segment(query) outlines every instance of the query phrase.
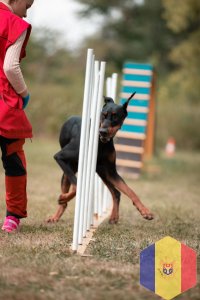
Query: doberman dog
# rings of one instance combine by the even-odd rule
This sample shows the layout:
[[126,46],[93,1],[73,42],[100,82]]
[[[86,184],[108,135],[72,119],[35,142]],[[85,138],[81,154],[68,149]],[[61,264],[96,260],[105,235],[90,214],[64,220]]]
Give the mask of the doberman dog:
[[[153,214],[142,203],[138,197],[130,187],[124,181],[117,172],[116,167],[116,154],[113,141],[114,136],[121,127],[127,115],[127,107],[131,99],[135,94],[134,92],[123,105],[116,105],[111,97],[104,97],[105,104],[104,105],[101,112],[99,132],[99,139],[97,160],[96,171],[108,188],[112,195],[113,201],[113,207],[109,221],[110,224],[118,223],[119,215],[120,191],[121,192],[128,196],[143,217],[148,220],[153,220]],[[68,203],[76,194],[76,188],[77,180],[75,175],[78,168],[79,146],[80,143],[81,117],[73,116],[66,121],[61,129],[59,142],[60,142],[61,149],[54,157],[64,173],[61,182],[61,194],[59,197],[58,202],[59,206],[55,214],[46,221],[50,222],[57,222],[65,211]]]

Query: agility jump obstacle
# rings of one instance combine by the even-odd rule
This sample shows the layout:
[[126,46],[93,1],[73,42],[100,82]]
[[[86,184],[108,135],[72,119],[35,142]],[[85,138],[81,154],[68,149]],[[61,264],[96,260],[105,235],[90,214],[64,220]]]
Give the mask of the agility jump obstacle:
[[123,74],[121,95],[121,99],[120,103],[123,104],[127,99],[131,93],[136,92],[133,100],[129,103],[128,110],[128,115],[123,124],[122,128],[117,134],[117,139],[115,144],[115,148],[117,153],[117,165],[120,172],[129,177],[138,177],[142,167],[144,158],[151,158],[153,153],[154,143],[155,112],[155,74],[152,65],[148,64],[143,64],[128,62],[123,65]]
[[[81,131],[79,155],[77,182],[77,187],[75,205],[74,227],[73,234],[72,250],[81,254],[83,254],[86,247],[90,240],[95,229],[108,216],[109,198],[109,193],[106,187],[104,187],[102,182],[95,173],[96,171],[97,153],[98,149],[99,129],[100,115],[102,103],[106,63],[95,61],[95,57],[92,49],[88,49],[87,55],[85,81],[83,102]],[[113,79],[111,81],[110,93],[116,94],[113,89],[116,89],[116,75],[113,75]]]

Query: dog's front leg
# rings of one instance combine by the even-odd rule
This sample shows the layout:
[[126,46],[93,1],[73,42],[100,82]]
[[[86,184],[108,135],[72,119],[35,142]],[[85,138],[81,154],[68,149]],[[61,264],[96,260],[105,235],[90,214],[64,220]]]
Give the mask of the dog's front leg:
[[59,205],[57,210],[55,214],[47,219],[47,222],[50,223],[58,222],[67,207],[68,203],[71,199],[73,199],[76,194],[76,187],[75,185],[71,185],[71,187],[70,191],[66,193],[62,193],[59,197],[58,202]]
[[109,221],[110,224],[117,224],[119,219],[119,210],[120,196],[120,192],[113,187],[108,186],[109,191],[110,190],[113,200],[113,206],[111,214]]
[[112,196],[113,202],[113,206],[112,211],[110,216],[109,221],[110,224],[114,224],[118,223],[119,217],[119,211],[120,195],[121,195],[120,193],[108,179],[106,173],[106,168],[101,166],[101,169],[97,164],[97,172],[100,177],[109,190]]
[[59,196],[58,203],[59,204],[56,212],[53,216],[49,217],[46,221],[49,223],[51,223],[58,222],[61,217],[66,209],[69,201],[75,196],[76,192],[76,186],[71,185],[69,180],[67,176],[64,173],[61,180],[61,195]]
[[134,192],[124,181],[118,174],[117,175],[115,178],[111,178],[111,176],[109,179],[116,188],[120,191],[126,195],[131,199],[133,204],[138,210],[143,217],[148,220],[152,220],[154,218],[153,215],[148,208],[146,208],[139,198]]

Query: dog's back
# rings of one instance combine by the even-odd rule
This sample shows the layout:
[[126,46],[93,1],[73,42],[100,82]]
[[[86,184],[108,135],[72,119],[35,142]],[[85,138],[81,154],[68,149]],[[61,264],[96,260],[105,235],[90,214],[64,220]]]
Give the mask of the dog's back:
[[61,148],[63,148],[73,140],[77,142],[76,143],[78,142],[77,147],[79,148],[80,139],[81,125],[81,117],[77,116],[72,116],[64,123],[61,129],[59,140],[59,141]]

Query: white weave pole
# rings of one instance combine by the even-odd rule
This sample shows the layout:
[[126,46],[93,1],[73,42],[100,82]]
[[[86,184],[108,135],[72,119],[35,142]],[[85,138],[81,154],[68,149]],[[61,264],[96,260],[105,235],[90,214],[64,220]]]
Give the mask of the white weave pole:
[[114,101],[115,103],[116,101],[117,85],[118,74],[117,73],[113,73],[112,76],[111,83],[111,87],[110,96]]
[[95,181],[94,188],[94,210],[93,212],[96,216],[98,213],[98,182],[99,178],[97,174],[96,172],[94,180]]
[[[116,101],[117,85],[118,74],[113,72],[112,77],[108,77],[106,81],[106,95],[107,97],[111,97],[114,101]],[[111,196],[110,192],[106,186],[104,184],[103,193],[103,212],[105,212],[110,208],[111,204]]]
[[103,204],[104,188],[106,188],[101,179],[102,178],[98,178],[98,217],[102,217],[103,213]]
[[97,157],[98,148],[99,134],[99,127],[100,119],[101,109],[103,94],[104,83],[105,73],[106,62],[101,62],[100,66],[99,81],[99,87],[97,100],[96,113],[95,121],[94,134],[94,139],[92,155],[91,161],[92,159],[91,172],[91,181],[89,195],[89,206],[87,220],[87,230],[89,230],[93,213],[93,209],[92,200],[94,185],[94,181],[96,169]]
[[90,96],[91,88],[90,84],[93,60],[93,49],[88,49],[87,53],[86,70],[85,79],[84,94],[83,101],[82,120],[81,131],[80,142],[79,159],[78,166],[77,187],[75,204],[75,208],[74,227],[73,234],[72,251],[76,251],[78,247],[78,245],[79,223],[81,215],[80,214],[81,193],[82,187],[82,178],[84,165],[85,145],[86,131],[88,115],[88,103],[90,100]]
[[94,56],[93,54],[90,76],[89,95],[89,99],[87,99],[87,115],[85,116],[86,120],[85,136],[84,145],[84,155],[83,170],[82,174],[81,191],[80,213],[79,229],[78,234],[78,244],[82,244],[83,234],[83,228],[85,211],[85,207],[87,207],[88,197],[86,189],[86,186],[88,181],[88,177],[87,177],[90,172],[90,165],[88,171],[89,160],[88,153],[89,147],[89,143],[91,128],[91,119],[90,121],[91,113],[92,101],[92,97],[94,93]]
[[107,77],[106,82],[106,95],[107,97],[111,97],[112,82],[112,78],[111,77]]
[[114,101],[115,103],[116,101],[117,85],[118,74],[113,72],[112,77],[108,77],[106,81],[106,95],[107,97],[111,97]]
[[[95,60],[94,71],[94,87],[92,100],[91,105],[90,127],[89,143],[88,148],[88,155],[86,160],[87,164],[85,188],[85,196],[84,207],[83,220],[83,224],[82,237],[86,237],[87,225],[87,221],[89,206],[89,198],[94,196],[93,195],[93,191],[94,190],[89,187],[94,184],[92,178],[94,175],[92,172],[92,160],[93,146],[95,138],[95,132],[96,112],[98,96],[99,88],[99,62]],[[81,242],[81,237],[79,240],[80,244]],[[91,190],[91,195],[89,194],[90,192]]]
[[[93,224],[94,222],[93,217],[93,213],[96,217],[98,214],[98,200],[97,202],[98,196],[98,190],[97,186],[98,182],[98,176],[96,172],[95,175],[93,179],[93,194],[92,196],[94,197],[94,201],[93,206],[91,209],[91,218],[90,223]],[[95,65],[96,69],[95,74],[97,74],[98,79],[99,77],[99,65]],[[87,220],[87,230],[90,230],[88,229],[89,227],[89,223]],[[96,105],[95,107],[95,119],[96,117]]]
[[[94,214],[98,215],[98,217],[101,217],[103,212],[106,212],[107,200],[104,199],[107,199],[106,194],[107,187],[103,184],[102,180],[98,177],[96,177],[95,180],[95,201]],[[106,96],[108,96],[108,90],[110,95],[111,94],[112,86],[112,79],[111,77],[107,77],[106,82]]]

